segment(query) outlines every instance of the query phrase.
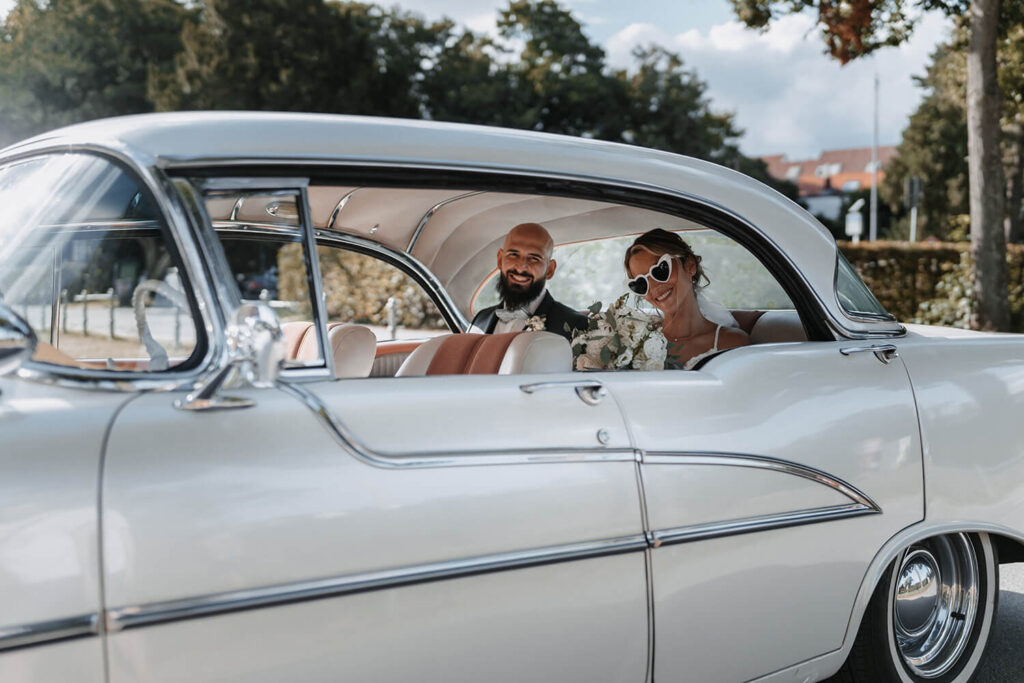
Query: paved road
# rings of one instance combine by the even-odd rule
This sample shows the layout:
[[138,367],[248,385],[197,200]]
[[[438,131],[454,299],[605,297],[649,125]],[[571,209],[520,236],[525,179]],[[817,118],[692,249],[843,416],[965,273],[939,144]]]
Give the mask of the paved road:
[[1000,566],[1000,601],[995,632],[989,646],[985,663],[979,671],[974,683],[1024,683],[1024,601],[1024,563]]
[[996,629],[987,654],[987,659],[974,683],[1024,683],[1024,600],[1024,563],[1009,565],[1001,565],[1000,585],[1001,589]]

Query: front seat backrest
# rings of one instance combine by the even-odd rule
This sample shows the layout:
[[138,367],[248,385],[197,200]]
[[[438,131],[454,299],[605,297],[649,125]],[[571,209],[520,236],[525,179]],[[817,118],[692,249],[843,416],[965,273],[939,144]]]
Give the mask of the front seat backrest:
[[376,338],[372,331],[362,325],[348,324],[333,324],[329,327],[328,334],[329,345],[334,358],[334,375],[339,378],[360,377],[368,377],[374,362],[376,351]]
[[396,376],[445,375],[454,374],[524,374],[566,372],[572,369],[572,354],[567,340],[560,335],[542,331],[525,331],[502,334],[451,334],[432,338],[415,349],[398,370]]

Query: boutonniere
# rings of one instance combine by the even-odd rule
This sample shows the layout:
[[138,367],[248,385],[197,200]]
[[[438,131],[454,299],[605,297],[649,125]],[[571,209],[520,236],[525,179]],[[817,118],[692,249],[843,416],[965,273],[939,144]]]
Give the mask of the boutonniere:
[[546,330],[546,316],[538,315],[534,315],[528,319],[524,328],[526,331],[542,331]]

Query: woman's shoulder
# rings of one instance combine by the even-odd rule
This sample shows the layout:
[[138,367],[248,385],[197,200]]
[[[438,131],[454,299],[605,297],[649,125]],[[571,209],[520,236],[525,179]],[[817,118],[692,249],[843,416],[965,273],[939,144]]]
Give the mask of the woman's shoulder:
[[750,344],[750,339],[748,334],[740,329],[729,327],[722,327],[719,332],[718,345],[718,350],[733,348]]

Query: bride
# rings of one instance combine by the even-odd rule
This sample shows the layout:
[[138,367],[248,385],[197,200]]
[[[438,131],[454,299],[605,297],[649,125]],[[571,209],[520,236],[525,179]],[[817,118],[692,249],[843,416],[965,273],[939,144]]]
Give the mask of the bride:
[[661,311],[664,317],[662,331],[668,343],[667,368],[691,369],[702,359],[719,351],[749,344],[749,336],[737,327],[728,312],[711,310],[716,307],[698,294],[709,282],[701,266],[701,259],[681,237],[674,233],[661,229],[654,229],[638,237],[626,251],[624,261],[630,291],[643,298]]

